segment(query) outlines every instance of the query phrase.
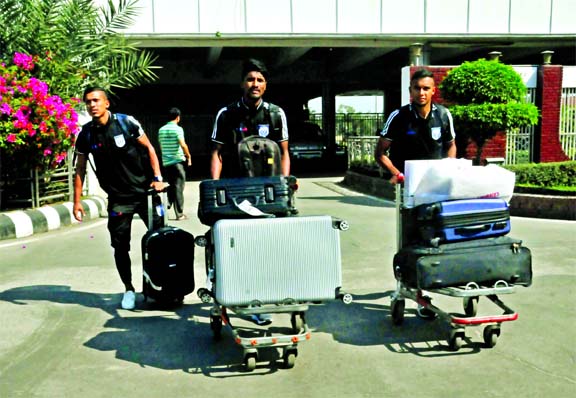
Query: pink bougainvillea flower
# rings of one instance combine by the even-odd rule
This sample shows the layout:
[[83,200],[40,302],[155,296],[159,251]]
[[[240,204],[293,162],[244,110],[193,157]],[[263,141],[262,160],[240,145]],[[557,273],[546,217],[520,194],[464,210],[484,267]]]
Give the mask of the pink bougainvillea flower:
[[44,170],[52,168],[64,160],[67,152],[73,145],[79,130],[78,115],[73,107],[80,103],[77,98],[63,100],[60,96],[50,94],[50,88],[47,83],[37,78],[34,74],[37,57],[19,53],[15,53],[11,63],[0,61],[0,146],[8,157],[18,154],[27,162],[27,167]]
[[8,103],[2,102],[4,103],[0,104],[0,113],[4,114],[9,115],[12,113],[12,109]]
[[13,60],[14,64],[20,67],[25,70],[31,70],[34,68],[34,64],[33,57],[29,55],[21,53],[15,53],[14,56]]

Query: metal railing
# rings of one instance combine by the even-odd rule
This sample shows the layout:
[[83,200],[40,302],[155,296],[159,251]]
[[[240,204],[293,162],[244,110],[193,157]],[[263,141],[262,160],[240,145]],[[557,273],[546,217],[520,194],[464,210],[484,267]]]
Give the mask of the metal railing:
[[[350,137],[355,137],[376,136],[377,134],[382,128],[385,122],[384,115],[380,113],[337,113],[335,116],[335,140],[337,144],[343,144]],[[309,120],[315,123],[322,127],[322,114],[311,114]]]
[[374,155],[375,150],[379,137],[377,136],[364,136],[362,137],[347,137],[345,141],[348,151],[348,164],[350,165],[359,163],[362,164],[375,164]]
[[62,201],[67,201],[72,200],[73,190],[73,172],[72,151],[69,151],[66,161],[61,167],[47,172],[41,173],[36,170],[30,170],[23,173],[18,171],[16,174],[8,174],[5,179],[2,191],[2,208],[35,208],[47,204]]
[[[533,155],[534,147],[533,149],[535,126],[529,126],[519,129],[511,130],[506,132],[506,149],[505,164],[517,164],[530,163],[533,159]],[[528,88],[525,102],[533,104],[535,103],[536,93],[536,88]]]
[[572,160],[576,160],[576,88],[564,88],[562,91],[560,117],[560,122],[559,133],[561,146],[565,154]]

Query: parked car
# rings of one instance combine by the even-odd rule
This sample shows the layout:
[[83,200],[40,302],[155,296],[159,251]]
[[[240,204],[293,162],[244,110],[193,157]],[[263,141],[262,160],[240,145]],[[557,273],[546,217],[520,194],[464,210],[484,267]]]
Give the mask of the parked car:
[[343,170],[347,168],[348,155],[346,146],[337,144],[331,151],[327,145],[328,139],[319,125],[309,121],[302,121],[289,125],[289,148],[291,159],[296,163],[300,162],[302,163],[306,162],[317,163],[316,167],[320,169]]
[[291,159],[297,160],[304,159],[310,160],[311,159],[321,159],[325,156],[327,147],[326,144],[326,139],[321,128],[316,124],[308,121],[304,121],[293,124],[289,126],[289,147]]

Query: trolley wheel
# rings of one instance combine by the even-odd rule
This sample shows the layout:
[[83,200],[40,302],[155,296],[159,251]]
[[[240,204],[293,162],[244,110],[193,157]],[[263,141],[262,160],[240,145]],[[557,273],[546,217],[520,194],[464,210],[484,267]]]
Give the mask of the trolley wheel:
[[492,348],[496,345],[498,338],[500,334],[500,328],[497,326],[493,325],[489,325],[484,328],[483,335],[484,342],[487,348]]
[[212,297],[211,293],[208,289],[204,288],[200,288],[199,290],[198,288],[197,294],[200,299],[203,303],[209,303],[212,301]]
[[257,354],[246,354],[244,357],[244,364],[245,370],[249,372],[253,371],[256,367]]
[[292,330],[294,333],[298,333],[303,329],[304,325],[304,314],[300,312],[293,312],[291,316],[291,324]]
[[401,325],[403,322],[404,318],[405,300],[403,299],[393,299],[391,303],[391,312],[392,320],[394,325]]
[[221,338],[222,326],[222,321],[221,317],[216,315],[212,315],[210,319],[210,326],[212,330],[214,338],[216,339],[220,339]]
[[463,305],[465,314],[469,317],[475,317],[477,313],[479,297],[478,296],[475,296],[471,297],[464,297],[463,301]]
[[297,350],[295,349],[285,350],[283,357],[284,366],[286,369],[290,369],[294,367],[296,359],[297,354]]
[[448,342],[449,346],[452,351],[457,351],[462,347],[464,338],[465,335],[463,331],[459,331],[457,330],[451,332],[449,341]]

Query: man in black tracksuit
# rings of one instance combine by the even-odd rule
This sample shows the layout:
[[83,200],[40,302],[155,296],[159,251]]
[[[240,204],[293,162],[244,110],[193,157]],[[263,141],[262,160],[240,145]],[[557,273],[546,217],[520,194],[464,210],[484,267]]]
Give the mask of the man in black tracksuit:
[[[276,142],[280,149],[280,173],[285,176],[290,175],[290,164],[287,123],[284,111],[278,106],[263,101],[263,96],[267,88],[268,72],[264,64],[260,60],[250,59],[243,63],[241,88],[244,94],[240,100],[220,110],[217,114],[211,138],[213,145],[210,170],[212,179],[219,179],[222,174],[224,162],[226,164],[225,175],[229,177],[237,177],[242,174],[237,152],[238,144],[245,138],[252,136],[267,138]],[[268,314],[254,314],[251,319],[259,325],[266,325],[272,323],[272,317]]]
[[290,161],[288,143],[288,133],[286,117],[283,109],[262,99],[267,87],[268,72],[263,63],[257,60],[251,59],[245,62],[243,66],[241,87],[244,93],[240,100],[220,110],[217,114],[211,138],[213,145],[213,149],[211,153],[211,179],[218,179],[222,176],[224,161],[228,162],[224,171],[226,176],[238,176],[237,144],[244,138],[251,136],[258,136],[270,139],[278,143],[281,154],[281,161],[280,170],[282,175],[288,176],[290,172]]
[[[400,108],[391,113],[381,133],[375,152],[375,159],[377,163],[391,174],[390,183],[395,185],[400,181],[399,176],[404,173],[405,160],[438,159],[449,157],[456,157],[455,135],[452,117],[448,109],[432,102],[432,98],[435,93],[435,84],[433,75],[429,70],[422,69],[417,71],[412,75],[409,88],[411,103]],[[435,318],[435,313],[419,304],[417,314],[423,318]],[[409,221],[404,221],[407,216],[403,214],[403,234],[410,235]],[[423,298],[429,300],[427,296]]]
[[[108,195],[108,225],[116,266],[125,289],[121,305],[124,309],[135,309],[136,294],[131,278],[131,260],[129,254],[130,249],[131,225],[134,214],[139,214],[142,220],[148,221],[147,200],[147,192],[151,187],[160,192],[164,187],[160,170],[160,165],[154,149],[139,123],[131,116],[111,113],[108,109],[110,105],[105,89],[98,87],[90,87],[85,90],[83,99],[92,120],[84,125],[77,139],[75,147],[77,158],[74,180],[74,197],[73,214],[78,221],[82,221],[85,212],[80,202],[89,154],[93,155],[96,175],[101,187]],[[156,211],[153,215],[154,228],[159,227],[164,219]]]
[[443,106],[432,102],[432,98],[435,92],[435,85],[433,75],[430,71],[422,69],[415,72],[412,76],[409,89],[412,102],[391,113],[381,133],[375,153],[375,159],[381,167],[390,172],[391,176],[390,183],[395,184],[399,174],[404,172],[404,164],[405,160],[436,159],[456,156],[455,134],[451,115],[448,109]]

